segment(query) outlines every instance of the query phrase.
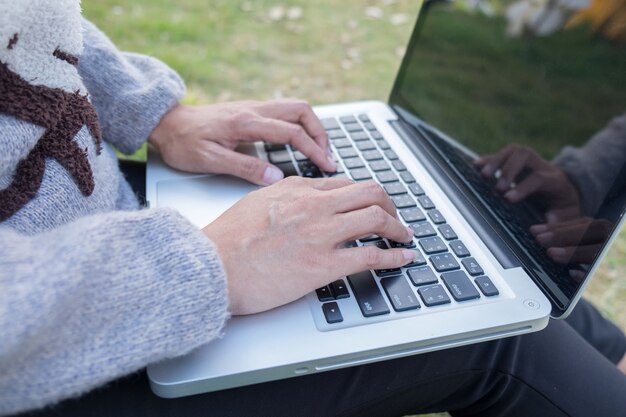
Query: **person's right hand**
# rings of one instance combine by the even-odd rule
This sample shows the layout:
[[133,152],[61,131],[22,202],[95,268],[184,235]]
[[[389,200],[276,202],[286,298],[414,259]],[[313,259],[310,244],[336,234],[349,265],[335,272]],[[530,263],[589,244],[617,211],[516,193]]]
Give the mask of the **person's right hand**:
[[258,190],[248,195],[203,229],[206,236],[214,242],[226,271],[229,295],[230,310],[233,315],[256,313],[288,303],[343,276],[369,269],[396,268],[413,261],[417,255],[416,251],[404,249],[391,249],[383,250],[373,246],[350,248],[343,247],[344,242],[373,234],[401,242],[409,242],[414,234],[396,218],[395,206],[380,186],[373,182],[354,183],[350,180],[337,178],[311,179],[290,177],[272,186]]
[[485,178],[493,178],[499,171],[499,176],[495,186],[496,190],[502,193],[504,198],[511,203],[517,203],[532,197],[544,206],[546,222],[551,223],[573,219],[581,216],[581,206],[578,191],[570,181],[563,171],[553,164],[543,159],[532,149],[518,145],[510,145],[491,155],[485,155],[474,162],[478,169]]

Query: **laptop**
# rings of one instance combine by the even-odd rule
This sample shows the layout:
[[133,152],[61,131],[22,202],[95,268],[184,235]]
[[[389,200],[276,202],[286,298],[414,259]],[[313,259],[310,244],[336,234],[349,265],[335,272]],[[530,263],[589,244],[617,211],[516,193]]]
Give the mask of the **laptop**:
[[[414,229],[413,246],[423,255],[412,264],[398,269],[364,271],[342,278],[290,304],[259,314],[229,319],[223,337],[186,355],[152,365],[147,369],[153,392],[165,398],[179,397],[359,365],[541,330],[550,320],[568,316],[623,223],[624,201],[610,192],[585,216],[608,220],[610,228],[595,244],[590,257],[555,263],[528,230],[530,225],[544,222],[542,205],[549,197],[508,204],[494,188],[495,179],[483,178],[472,162],[481,155],[492,154],[512,143],[532,148],[548,161],[569,145],[581,146],[612,117],[624,112],[625,94],[618,89],[596,88],[596,97],[577,107],[567,100],[597,78],[588,74],[590,67],[562,63],[567,59],[581,59],[580,51],[556,49],[555,45],[575,39],[587,54],[592,40],[577,29],[547,38],[507,39],[503,21],[457,10],[453,3],[427,2],[422,8],[388,102],[368,101],[319,106],[314,109],[327,131],[339,169],[336,174],[323,173],[294,148],[261,142],[241,150],[272,162],[289,175],[318,176],[346,176],[356,181],[377,180],[392,198],[404,223]],[[167,167],[153,150],[149,151],[147,174],[147,200],[151,207],[174,207],[199,228],[205,226],[257,186],[231,176],[187,174]],[[626,74],[626,62],[606,46],[606,53],[614,64],[602,74],[607,84],[614,74]],[[345,245],[374,245],[384,248],[401,244],[370,236]],[[624,186],[623,169],[604,178],[612,191]],[[591,116],[575,112],[583,106],[594,109]],[[542,52],[558,51],[557,56],[543,60]],[[558,86],[570,92],[559,102]],[[602,98],[606,106],[594,105]],[[579,248],[589,243],[582,239]]]

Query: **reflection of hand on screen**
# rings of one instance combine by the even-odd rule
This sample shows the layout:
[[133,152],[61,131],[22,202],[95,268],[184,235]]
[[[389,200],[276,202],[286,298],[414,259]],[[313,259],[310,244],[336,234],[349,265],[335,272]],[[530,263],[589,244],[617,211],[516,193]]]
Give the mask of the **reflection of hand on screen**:
[[496,190],[502,193],[504,198],[511,203],[517,203],[527,199],[532,198],[542,205],[545,211],[545,219],[549,223],[573,219],[581,216],[581,210],[578,192],[563,171],[554,165],[540,157],[536,152],[529,148],[516,145],[510,145],[493,154],[481,157],[475,163],[484,177],[489,178],[497,176]]
[[547,224],[532,225],[530,231],[540,245],[546,248],[548,256],[555,262],[563,264],[581,263],[585,264],[593,261],[611,232],[613,225],[610,221],[603,219],[595,219],[587,217],[582,217],[577,219]]

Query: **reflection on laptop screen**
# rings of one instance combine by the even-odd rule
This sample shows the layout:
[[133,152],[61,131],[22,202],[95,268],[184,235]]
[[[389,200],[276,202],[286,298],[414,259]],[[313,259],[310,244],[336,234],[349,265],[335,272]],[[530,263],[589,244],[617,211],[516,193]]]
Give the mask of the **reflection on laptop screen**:
[[[515,37],[506,33],[512,23],[505,16],[512,2],[503,2],[488,15],[477,11],[469,11],[455,2],[427,2],[422,11],[391,96],[390,103],[416,116],[427,125],[419,126],[423,135],[464,180],[470,190],[479,195],[492,214],[507,226],[520,251],[540,266],[529,267],[558,304],[565,306],[571,301],[623,213],[626,193],[626,48],[592,33],[588,26],[582,25],[559,29],[543,37],[522,29]],[[487,155],[499,155],[490,164],[499,168],[488,176],[473,164],[473,159]],[[527,187],[538,190],[514,205],[505,196],[513,190],[523,191]],[[497,189],[505,165],[519,172],[512,182]],[[451,145],[438,131],[460,143],[466,150]],[[566,188],[553,172],[565,173]],[[549,223],[548,227],[530,226]]]

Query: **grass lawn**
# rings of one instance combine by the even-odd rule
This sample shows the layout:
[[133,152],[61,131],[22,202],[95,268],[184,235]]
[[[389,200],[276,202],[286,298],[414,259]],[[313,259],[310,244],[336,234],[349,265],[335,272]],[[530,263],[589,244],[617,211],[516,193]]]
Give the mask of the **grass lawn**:
[[[293,96],[307,99],[313,104],[318,104],[365,99],[387,99],[420,3],[409,0],[345,0],[291,1],[175,0],[135,0],[129,3],[118,0],[83,0],[85,15],[107,33],[120,48],[154,55],[175,68],[187,82],[189,93],[186,101],[192,103],[207,103],[243,99],[264,99]],[[622,232],[586,293],[604,313],[626,330],[626,232]],[[624,111],[624,103],[615,92],[619,91],[618,78],[623,81],[623,74],[611,66],[614,52],[609,45],[579,30],[566,34],[553,48],[563,54],[553,67],[565,81],[568,76],[567,49],[559,47],[566,42],[588,42],[594,49],[595,57],[605,63],[606,75],[596,89],[612,99],[597,108],[597,114]],[[439,77],[445,77],[445,71],[438,71],[442,57],[431,51],[425,61],[425,70],[433,74],[432,88],[436,90],[445,84]],[[472,33],[476,39],[493,30],[502,30],[502,22],[484,20]],[[443,28],[441,42],[447,42],[446,47],[454,49],[455,43],[449,39],[460,39],[453,31],[464,23],[456,22],[447,33]],[[576,80],[568,79],[569,85],[577,95],[595,92],[576,90]],[[600,116],[581,114],[581,123]],[[463,21],[463,16],[455,15],[450,19]],[[533,132],[541,132],[544,128],[535,126]],[[568,119],[558,123],[571,123]],[[549,106],[553,103],[536,103]],[[572,123],[572,133],[577,126]],[[546,135],[539,138],[545,142]]]

